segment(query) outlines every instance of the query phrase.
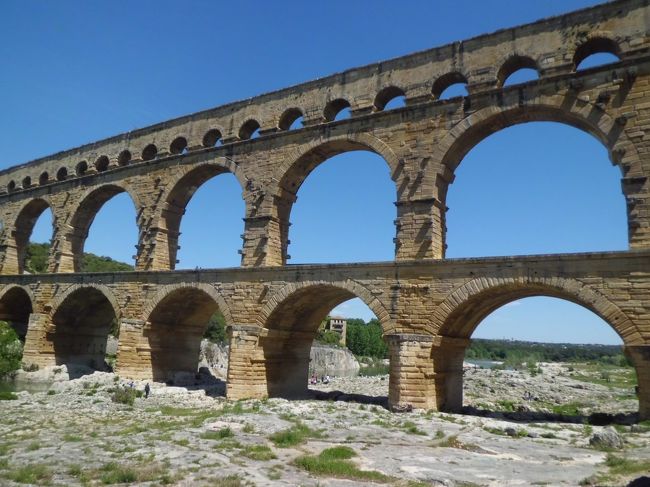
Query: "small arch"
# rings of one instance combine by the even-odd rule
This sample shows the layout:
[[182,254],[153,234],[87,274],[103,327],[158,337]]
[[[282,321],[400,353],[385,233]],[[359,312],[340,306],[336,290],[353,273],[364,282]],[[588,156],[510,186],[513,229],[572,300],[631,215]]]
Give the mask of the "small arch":
[[[515,84],[537,78],[539,77],[539,72],[537,64],[533,59],[527,56],[517,55],[513,55],[506,60],[499,69],[497,76],[497,86],[502,87],[507,84]],[[514,74],[516,78],[520,71],[523,71],[523,75],[529,75],[519,79],[511,78]],[[530,70],[534,71],[534,77],[530,76]]]
[[170,150],[171,154],[181,154],[185,152],[187,148],[188,143],[186,137],[178,137],[174,139],[170,145]]
[[[402,107],[404,103],[405,92],[401,88],[394,86],[388,86],[380,91],[376,96],[374,102],[374,107],[376,111],[381,111],[387,108],[387,105],[391,104],[391,106],[402,99]],[[392,108],[398,108],[396,106]],[[390,105],[388,108],[390,109]]]
[[149,144],[143,149],[142,154],[141,156],[143,161],[147,161],[155,159],[157,155],[158,151],[157,147],[153,144]]
[[120,152],[120,153],[117,160],[119,166],[125,166],[129,164],[131,162],[132,156],[131,152],[128,150],[124,150]]
[[98,157],[94,164],[95,168],[97,172],[102,172],[107,170],[109,165],[109,159],[107,156],[103,155],[99,157]]
[[43,185],[48,184],[49,180],[49,175],[47,171],[44,171],[39,177],[39,185]]
[[31,187],[32,183],[31,178],[30,176],[25,176],[22,181],[22,185],[23,189],[26,189]]
[[239,131],[238,135],[240,140],[247,140],[259,136],[259,132],[260,126],[259,122],[253,119],[249,119],[242,125]]
[[334,120],[340,119],[339,115],[345,110],[351,107],[350,103],[346,99],[340,98],[331,101],[327,104],[323,112],[325,120],[329,122]]
[[[434,83],[432,89],[432,94],[435,100],[439,100],[452,98],[458,96],[467,96],[467,80],[465,76],[459,72],[450,72],[439,77]],[[464,93],[460,91],[464,89]]]
[[61,167],[57,172],[56,174],[56,178],[58,181],[62,181],[66,180],[68,176],[68,172],[66,168],[65,167]]
[[581,44],[577,47],[573,59],[574,71],[585,69],[582,65],[585,60],[593,55],[604,54],[609,54],[615,57],[616,59],[612,61],[606,61],[599,64],[606,64],[609,62],[615,62],[621,59],[621,51],[619,45],[614,41],[606,37],[598,36],[592,38]]
[[209,129],[205,134],[202,140],[203,147],[213,147],[221,145],[222,138],[222,134],[220,130],[216,129]]
[[18,273],[23,273],[25,268],[26,263],[28,246],[36,223],[44,212],[50,207],[47,201],[41,198],[37,198],[29,201],[22,207],[13,225],[14,229],[13,234],[14,243],[16,250],[17,263],[15,263]]
[[291,130],[293,126],[295,128],[300,128],[295,126],[296,122],[303,117],[302,111],[298,108],[289,108],[281,116],[277,127],[281,130]]
[[80,162],[76,165],[75,172],[77,176],[81,176],[85,174],[86,173],[88,169],[88,165],[86,161],[85,160]]
[[8,192],[12,192],[16,190],[17,185],[15,181],[13,180],[11,180],[7,185],[7,190]]

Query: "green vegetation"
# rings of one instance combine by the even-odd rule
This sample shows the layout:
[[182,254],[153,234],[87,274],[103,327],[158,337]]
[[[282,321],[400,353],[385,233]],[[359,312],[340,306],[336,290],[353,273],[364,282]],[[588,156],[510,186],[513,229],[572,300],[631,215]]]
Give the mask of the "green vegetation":
[[265,445],[252,445],[246,447],[242,449],[240,453],[244,456],[253,460],[262,461],[268,461],[277,458],[269,446]]
[[372,319],[366,324],[362,319],[354,318],[347,320],[346,345],[353,354],[359,356],[387,358],[388,354],[388,348],[382,337],[382,329],[378,319]]
[[10,391],[0,391],[0,400],[15,400],[18,398],[16,394],[14,392]]
[[594,362],[619,366],[626,366],[630,365],[622,350],[622,346],[612,345],[545,343],[530,342],[511,340],[472,339],[471,343],[466,352],[465,359],[501,361],[507,366],[527,364],[539,362]]
[[295,460],[295,464],[299,467],[315,475],[342,478],[354,480],[365,480],[377,482],[388,482],[394,480],[389,477],[377,471],[371,471],[361,470],[349,460],[357,455],[355,451],[346,446],[338,446],[323,450],[318,456],[304,455],[299,457]]
[[[128,264],[116,261],[108,257],[100,256],[90,253],[84,253],[82,264],[82,272],[111,272],[132,271],[134,267]],[[47,272],[47,261],[50,248],[50,243],[30,243],[27,249],[25,265],[26,271],[30,273],[43,273]]]
[[7,477],[11,480],[18,483],[40,485],[48,485],[52,478],[52,472],[47,466],[40,464],[27,464],[29,465],[24,465],[8,473]]
[[226,329],[226,324],[225,319],[223,315],[220,311],[216,311],[212,316],[209,321],[204,337],[205,338],[214,343],[225,343],[227,338]]
[[324,344],[336,346],[340,346],[341,336],[336,331],[328,330],[319,330],[317,335],[316,340],[317,341]]
[[304,424],[297,421],[293,426],[288,429],[274,433],[269,438],[277,447],[286,448],[298,445],[304,443],[309,438],[322,438],[322,432],[310,428]]
[[134,388],[126,387],[118,387],[113,390],[111,397],[112,402],[133,406],[136,398],[143,396],[143,392]]
[[389,372],[389,365],[385,363],[382,358],[372,357],[359,357],[360,366],[359,375],[368,377],[382,375],[387,375]]
[[0,379],[4,378],[8,374],[20,368],[22,357],[22,345],[14,329],[7,323],[3,321],[0,321]]
[[199,436],[203,439],[217,440],[221,440],[227,438],[233,437],[234,434],[230,427],[226,427],[216,431],[212,430],[204,432]]

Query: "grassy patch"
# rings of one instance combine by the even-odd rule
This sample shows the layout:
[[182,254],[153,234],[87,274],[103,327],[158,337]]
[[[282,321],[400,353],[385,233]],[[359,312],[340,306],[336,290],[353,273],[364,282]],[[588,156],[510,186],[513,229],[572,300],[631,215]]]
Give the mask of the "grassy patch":
[[321,431],[311,429],[308,426],[298,422],[293,426],[291,428],[274,433],[269,438],[277,447],[286,448],[298,445],[304,443],[309,438],[320,438],[323,436]]
[[49,484],[52,478],[52,473],[47,466],[40,464],[30,464],[18,468],[9,472],[7,478],[18,483],[29,484],[44,485]]
[[269,446],[265,445],[252,445],[243,448],[240,453],[244,456],[253,460],[262,461],[268,461],[277,458]]
[[568,403],[559,405],[555,405],[551,408],[553,413],[558,415],[571,416],[578,416],[582,414],[582,410],[585,406],[584,404],[577,402]]
[[426,435],[426,433],[418,428],[416,424],[410,421],[407,421],[402,424],[402,428],[408,433],[411,434],[422,435]]
[[218,440],[224,440],[222,439],[233,437],[234,435],[233,431],[228,427],[218,430],[214,431],[212,430],[204,432],[199,436],[203,439]]
[[346,446],[337,446],[322,451],[318,456],[306,455],[298,457],[295,461],[296,466],[305,470],[312,474],[323,476],[349,479],[354,480],[365,480],[377,482],[389,482],[394,479],[376,471],[372,471],[360,470],[350,459],[356,456],[355,451]]
[[66,442],[79,442],[83,440],[83,438],[77,435],[67,433],[63,436],[63,440]]
[[650,471],[650,460],[640,460],[640,461],[628,459],[616,456],[612,454],[608,454],[605,463],[609,470],[610,474],[617,475],[626,475],[638,473],[646,473]]
[[18,398],[16,394],[14,392],[8,391],[0,391],[0,400],[15,400]]
[[148,462],[144,462],[140,464],[119,464],[116,462],[111,462],[104,465],[96,471],[88,472],[82,472],[81,475],[87,478],[91,478],[98,477],[101,482],[108,485],[126,483],[159,481],[164,484],[170,483],[178,479],[175,477],[171,477],[168,473],[167,468],[159,464]]

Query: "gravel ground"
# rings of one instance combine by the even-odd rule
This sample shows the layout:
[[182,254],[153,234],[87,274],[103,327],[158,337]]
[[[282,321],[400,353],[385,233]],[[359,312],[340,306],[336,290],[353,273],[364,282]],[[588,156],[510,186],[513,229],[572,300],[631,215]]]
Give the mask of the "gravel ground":
[[[331,400],[280,400],[226,402],[220,395],[224,384],[209,387],[212,398],[203,390],[153,384],[150,398],[137,398],[132,406],[112,402],[112,390],[127,384],[112,374],[96,373],[51,385],[50,392],[18,393],[18,400],[0,401],[0,485],[96,485],[113,484],[202,486],[273,485],[337,486],[375,485],[369,478],[396,486],[442,485],[446,486],[577,485],[589,477],[594,485],[622,485],[649,472],[650,444],[650,424],[633,425],[636,401],[627,388],[615,388],[573,379],[567,365],[548,364],[534,377],[527,371],[466,370],[466,414],[428,413],[424,411],[396,414],[382,407],[388,386],[388,376],[335,379],[331,384],[314,386],[314,396]],[[580,424],[591,412],[628,412],[617,417],[616,432],[626,444],[613,454],[624,461],[621,474],[612,459],[605,465],[608,453],[589,446],[590,437],[612,427]],[[340,445],[351,447],[353,456],[345,470],[320,474],[306,471],[304,457]],[[580,416],[553,415],[553,404],[580,404]],[[365,474],[358,471],[371,471],[383,474]],[[145,383],[133,384],[139,390]]]

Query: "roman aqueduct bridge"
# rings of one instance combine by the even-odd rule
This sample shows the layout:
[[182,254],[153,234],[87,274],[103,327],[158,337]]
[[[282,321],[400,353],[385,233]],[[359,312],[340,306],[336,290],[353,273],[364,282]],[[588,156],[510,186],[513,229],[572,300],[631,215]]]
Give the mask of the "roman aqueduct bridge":
[[[335,305],[359,296],[380,319],[390,350],[390,404],[456,410],[462,403],[462,359],[471,334],[480,321],[496,308],[521,297],[541,295],[563,298],[586,307],[607,321],[621,337],[638,373],[641,417],[650,418],[650,69],[649,6],[647,0],[622,0],[370,65],[144,128],[0,171],[0,316],[26,331],[25,361],[41,365],[77,362],[98,365],[103,361],[107,332],[116,318],[120,328],[117,370],[122,377],[165,379],[177,371],[196,371],[199,342],[209,317],[218,308],[229,324],[231,349],[227,393],[230,398],[300,395],[306,390],[309,348],[319,322]],[[445,218],[447,190],[464,155],[487,136],[508,126],[531,121],[555,121],[586,131],[607,147],[611,161],[620,168],[622,191],[627,203],[629,250],[621,252],[445,260]],[[290,213],[300,186],[314,168],[333,155],[354,150],[372,151],[385,159],[395,186],[395,261],[369,264],[288,265]],[[236,175],[246,207],[240,269],[174,271],[181,218],[188,201],[202,183],[225,172]],[[81,258],[90,225],[104,202],[126,191],[136,207],[139,232],[135,271],[109,274],[81,273]],[[27,245],[36,219],[49,207],[54,227],[47,274],[31,275],[23,273]],[[577,69],[586,56],[602,52],[613,54],[619,61],[588,69]],[[536,69],[538,80],[504,87],[507,77],[523,68]],[[468,96],[444,99],[440,95],[453,83],[466,83]],[[404,107],[384,109],[394,97],[404,97]],[[335,119],[345,107],[351,110],[350,118]],[[302,116],[303,128],[289,129]]]

